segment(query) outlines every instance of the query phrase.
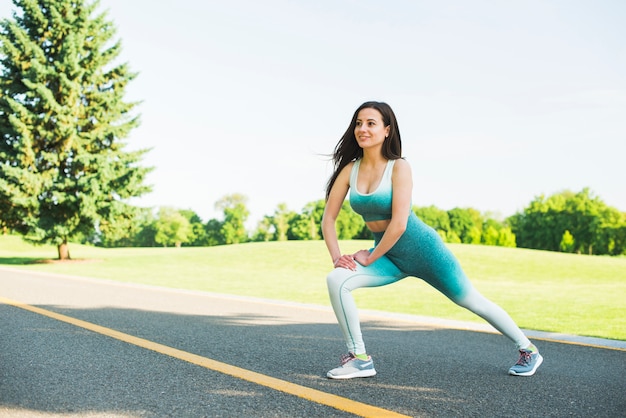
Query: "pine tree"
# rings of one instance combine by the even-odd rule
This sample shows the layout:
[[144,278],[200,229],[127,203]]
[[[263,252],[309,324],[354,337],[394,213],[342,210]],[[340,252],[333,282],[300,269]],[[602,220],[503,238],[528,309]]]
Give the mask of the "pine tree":
[[121,49],[121,41],[113,41],[116,29],[105,13],[94,15],[99,2],[88,4],[83,0],[12,0],[16,8],[11,19],[2,19],[0,25],[0,226],[16,231],[32,242],[57,244],[60,260],[69,258],[68,240],[78,237],[91,236],[98,230],[110,236],[122,236],[138,209],[129,204],[129,199],[151,191],[143,182],[151,169],[138,164],[148,149],[126,152],[124,139],[139,122],[139,116],[131,114],[138,103],[124,101],[125,88],[136,76],[126,64],[114,65]]

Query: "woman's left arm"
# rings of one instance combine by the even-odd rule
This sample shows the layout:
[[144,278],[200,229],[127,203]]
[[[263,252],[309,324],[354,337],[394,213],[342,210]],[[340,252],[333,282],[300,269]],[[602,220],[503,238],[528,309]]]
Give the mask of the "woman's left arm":
[[390,222],[378,244],[371,253],[366,250],[359,251],[355,255],[356,261],[365,266],[371,264],[390,250],[395,244],[406,230],[409,215],[411,210],[412,194],[412,173],[409,163],[403,159],[397,159],[394,165],[392,175],[392,216]]

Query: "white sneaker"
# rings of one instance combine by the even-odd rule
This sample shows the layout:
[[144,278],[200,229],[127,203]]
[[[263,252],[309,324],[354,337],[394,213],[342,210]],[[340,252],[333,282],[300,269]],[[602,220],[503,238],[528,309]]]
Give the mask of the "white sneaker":
[[333,379],[348,379],[360,377],[370,377],[376,375],[376,371],[374,367],[372,358],[369,355],[367,360],[363,360],[356,357],[352,352],[347,355],[342,355],[340,367],[333,369],[327,373],[327,377]]

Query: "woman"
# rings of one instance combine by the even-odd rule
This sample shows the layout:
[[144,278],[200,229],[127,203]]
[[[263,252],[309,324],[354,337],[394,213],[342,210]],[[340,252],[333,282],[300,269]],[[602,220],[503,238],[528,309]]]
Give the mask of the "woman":
[[[342,356],[341,365],[326,374],[331,379],[346,379],[372,376],[376,373],[371,356],[367,355],[361,332],[357,309],[351,294],[352,290],[363,287],[372,287],[390,284],[409,276],[420,277],[454,302],[480,316],[515,343],[520,353],[519,361],[509,369],[509,375],[532,376],[543,360],[542,356],[505,311],[481,295],[471,284],[456,259],[433,229],[422,222],[411,209],[412,183],[411,169],[408,162],[402,159],[400,134],[394,112],[385,102],[366,102],[356,110],[349,127],[335,148],[333,158],[335,169],[327,185],[325,209],[322,224],[322,233],[335,268],[327,277],[330,299],[348,348],[348,355]],[[335,223],[348,191],[351,206],[364,220],[374,236],[375,246],[370,250],[362,250],[352,254],[342,254],[339,247]]]

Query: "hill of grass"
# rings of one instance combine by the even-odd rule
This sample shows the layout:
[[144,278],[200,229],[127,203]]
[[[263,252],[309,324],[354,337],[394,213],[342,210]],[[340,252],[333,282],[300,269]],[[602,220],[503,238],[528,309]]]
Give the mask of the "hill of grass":
[[[127,248],[107,249],[71,244],[70,249],[74,262],[41,262],[54,259],[57,255],[55,246],[31,246],[15,236],[0,236],[0,265],[24,269],[162,286],[268,298],[325,305],[329,305],[324,277],[332,267],[323,241],[301,241],[254,243],[203,248]],[[522,328],[571,334],[626,340],[626,258],[616,258],[567,254],[523,249],[455,244],[450,246],[474,284],[483,294],[507,310]],[[452,303],[421,280],[408,278],[398,283],[381,288],[357,290],[355,294],[359,308],[480,322],[484,321]],[[371,241],[347,241],[341,243],[344,253],[370,247]]]

